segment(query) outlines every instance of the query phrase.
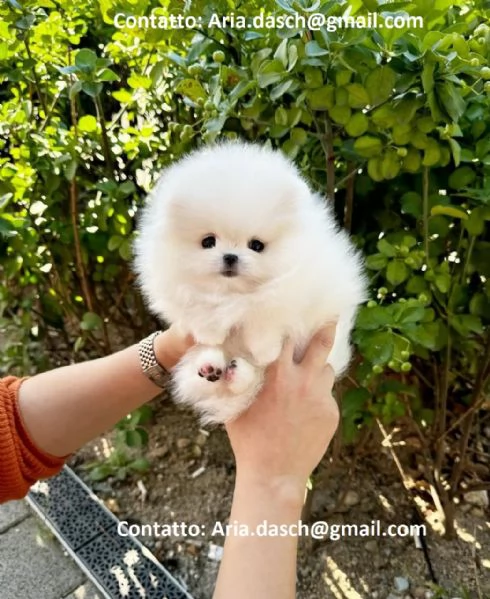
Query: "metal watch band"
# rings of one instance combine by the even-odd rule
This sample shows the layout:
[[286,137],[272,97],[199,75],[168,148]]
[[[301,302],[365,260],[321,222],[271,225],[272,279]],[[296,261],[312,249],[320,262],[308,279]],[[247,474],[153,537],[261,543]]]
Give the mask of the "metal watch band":
[[156,385],[162,388],[166,387],[167,385],[170,373],[162,366],[157,361],[154,351],[154,339],[163,331],[157,331],[140,341],[138,346],[140,361],[143,373]]

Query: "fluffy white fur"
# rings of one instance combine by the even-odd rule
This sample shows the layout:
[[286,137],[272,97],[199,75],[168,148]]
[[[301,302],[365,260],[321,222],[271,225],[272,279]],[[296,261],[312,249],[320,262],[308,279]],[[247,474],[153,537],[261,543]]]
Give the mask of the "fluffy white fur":
[[[328,361],[338,376],[347,368],[351,355],[349,337],[358,305],[366,299],[361,260],[345,232],[339,230],[325,200],[311,191],[294,166],[282,153],[256,145],[235,142],[217,145],[190,154],[164,171],[142,213],[135,248],[135,267],[140,285],[152,311],[168,322],[177,325],[183,333],[191,332],[198,343],[178,364],[173,375],[175,399],[199,410],[203,423],[221,423],[233,419],[249,406],[262,385],[264,368],[278,357],[285,335],[296,341],[296,355],[301,355],[312,334],[324,324],[338,320],[334,346]],[[237,256],[236,277],[223,274],[225,253]],[[252,238],[263,242],[266,248],[259,253],[247,247]],[[217,241],[214,247],[202,248],[201,241],[212,234]]]

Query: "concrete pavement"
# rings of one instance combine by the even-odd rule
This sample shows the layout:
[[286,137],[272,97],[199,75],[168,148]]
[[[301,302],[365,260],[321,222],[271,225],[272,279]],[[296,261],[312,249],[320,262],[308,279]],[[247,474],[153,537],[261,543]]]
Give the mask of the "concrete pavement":
[[25,501],[21,500],[0,505],[0,594],[2,599],[101,599],[100,595],[69,556],[65,554],[57,540],[47,528],[35,517]]

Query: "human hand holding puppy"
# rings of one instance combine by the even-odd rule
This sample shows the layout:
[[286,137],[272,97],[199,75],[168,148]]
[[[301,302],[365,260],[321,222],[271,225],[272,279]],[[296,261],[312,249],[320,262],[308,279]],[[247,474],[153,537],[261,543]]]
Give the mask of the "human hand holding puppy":
[[[339,410],[331,392],[335,376],[331,366],[325,363],[334,343],[335,329],[335,325],[320,330],[312,339],[300,363],[295,363],[293,359],[294,343],[287,341],[278,360],[267,369],[265,384],[254,403],[246,412],[226,426],[237,464],[237,474],[230,523],[247,526],[250,532],[265,521],[270,525],[296,525],[300,519],[307,479],[325,452],[338,426]],[[297,536],[231,535],[226,538],[224,554],[213,599],[249,599],[292,599],[295,595]]]

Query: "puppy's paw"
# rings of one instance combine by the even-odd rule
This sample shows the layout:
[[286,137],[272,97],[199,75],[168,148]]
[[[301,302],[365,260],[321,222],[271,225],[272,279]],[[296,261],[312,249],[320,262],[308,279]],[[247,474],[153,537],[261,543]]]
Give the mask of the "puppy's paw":
[[222,351],[217,348],[209,348],[202,352],[199,357],[197,372],[198,376],[205,379],[209,382],[216,382],[220,380],[225,372],[226,368],[227,368],[226,359]]

